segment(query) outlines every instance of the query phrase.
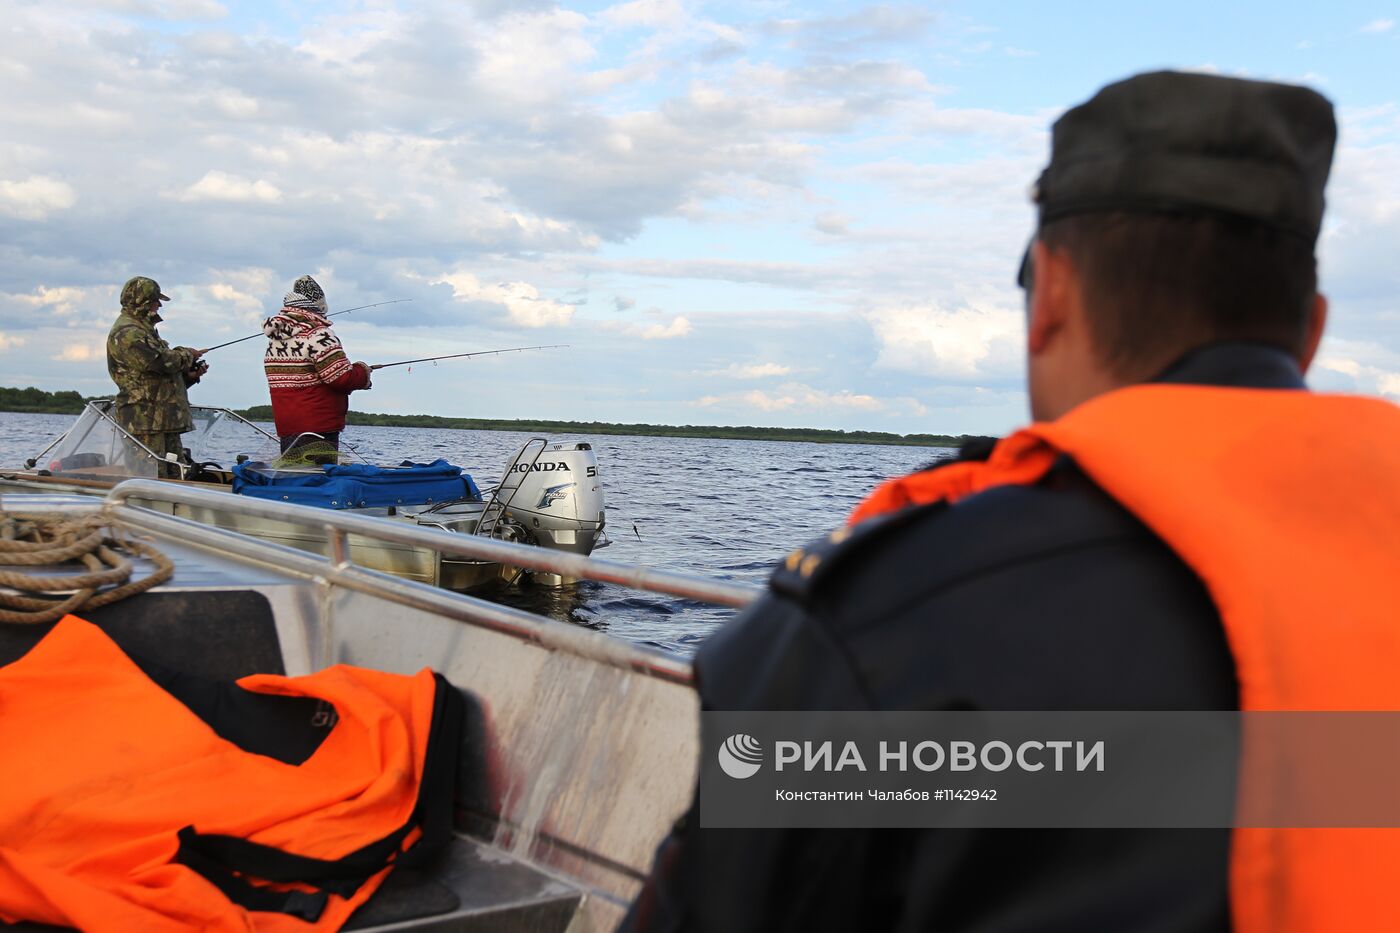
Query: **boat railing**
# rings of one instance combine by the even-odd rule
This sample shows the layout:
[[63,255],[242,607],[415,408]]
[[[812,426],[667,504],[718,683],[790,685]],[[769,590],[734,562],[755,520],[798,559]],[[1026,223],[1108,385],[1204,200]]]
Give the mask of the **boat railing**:
[[[262,499],[144,479],[128,479],[109,490],[103,508],[115,521],[239,557],[269,564],[475,624],[483,625],[614,665],[635,669],[673,680],[689,682],[690,666],[683,660],[524,611],[359,566],[351,559],[350,536],[428,549],[443,554],[609,583],[734,608],[746,607],[764,591],[758,586],[600,559],[385,519]],[[327,535],[327,555],[299,550],[133,504],[133,500],[209,509],[317,528]]]
[[[493,490],[476,528],[475,534],[479,536],[489,536],[493,534],[500,519],[506,512],[523,484],[518,469],[521,460],[534,445],[539,444],[538,449],[527,466],[527,470],[533,468],[548,447],[548,440],[537,437],[530,440],[515,454],[500,481]],[[514,481],[507,496],[503,502],[500,497],[507,483]]]

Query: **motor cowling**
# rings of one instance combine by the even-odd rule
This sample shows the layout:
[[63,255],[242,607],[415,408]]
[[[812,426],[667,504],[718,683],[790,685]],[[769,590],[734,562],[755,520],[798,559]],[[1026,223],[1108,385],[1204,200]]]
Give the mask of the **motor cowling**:
[[535,537],[537,544],[586,555],[590,553],[605,524],[605,500],[597,457],[589,443],[550,443],[536,458],[528,447],[508,461],[508,472],[501,482],[497,496],[506,504],[505,515]]

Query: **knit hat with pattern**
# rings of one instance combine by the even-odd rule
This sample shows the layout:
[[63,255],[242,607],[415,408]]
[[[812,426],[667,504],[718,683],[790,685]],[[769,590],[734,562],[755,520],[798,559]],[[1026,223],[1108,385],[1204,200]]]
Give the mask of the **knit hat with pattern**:
[[303,275],[294,282],[291,291],[285,295],[283,303],[285,307],[307,309],[316,311],[323,315],[327,314],[328,308],[324,291],[310,275]]

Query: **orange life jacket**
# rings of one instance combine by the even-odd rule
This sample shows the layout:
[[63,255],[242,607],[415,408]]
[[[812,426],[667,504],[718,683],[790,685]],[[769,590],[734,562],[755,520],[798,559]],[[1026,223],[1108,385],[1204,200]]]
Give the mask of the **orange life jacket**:
[[440,844],[450,830],[451,785],[461,698],[428,669],[410,677],[338,665],[304,677],[256,675],[241,679],[238,686],[255,693],[314,698],[333,705],[332,724],[310,756],[297,765],[246,751],[225,738],[147,676],[100,628],[68,615],[25,656],[0,669],[0,745],[4,774],[0,781],[0,919],[29,920],[93,931],[336,931],[396,865],[414,861],[414,842]]
[[[911,504],[956,500],[996,485],[1034,483],[1066,453],[1094,482],[1154,531],[1205,583],[1221,616],[1236,666],[1242,710],[1400,710],[1400,408],[1380,400],[1295,391],[1142,384],[1094,398],[1054,422],[1035,424],[1001,441],[988,461],[960,463],[890,481],[876,490],[852,515],[852,523]],[[1232,836],[1230,891],[1235,929],[1249,933],[1393,929],[1400,919],[1400,829],[1241,829]]]

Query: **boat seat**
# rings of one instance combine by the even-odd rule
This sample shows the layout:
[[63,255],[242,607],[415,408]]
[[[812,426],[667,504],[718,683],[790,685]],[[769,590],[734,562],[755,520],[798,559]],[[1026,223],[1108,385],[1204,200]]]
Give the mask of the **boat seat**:
[[[92,610],[77,613],[100,628],[127,653],[198,676],[216,680],[234,680],[253,673],[286,674],[271,605],[262,594],[245,590],[202,590],[147,593]],[[50,631],[56,623],[37,625],[0,625],[0,666],[22,657]]]
[[[386,933],[404,931],[423,933],[564,933],[581,902],[581,891],[484,843],[458,835],[431,874],[404,869],[393,874],[380,889],[341,929],[358,933]],[[15,933],[56,933],[67,929],[28,921],[4,928]]]
[[[565,930],[582,900],[582,891],[470,836],[458,834],[432,870],[400,870],[350,919],[344,929],[374,933],[405,930],[462,933],[548,933]],[[213,680],[232,680],[254,673],[285,673],[271,605],[261,594],[244,590],[202,590],[151,593],[79,614],[101,628],[125,651],[138,659]],[[483,713],[467,691],[467,719],[458,789],[459,805],[470,809],[484,792],[484,764],[478,745],[484,732]],[[21,658],[53,628],[49,625],[0,625],[0,666]],[[35,923],[21,923],[4,929],[30,933],[62,929]]]
[[[344,929],[368,933],[408,930],[439,933],[563,933],[581,902],[580,890],[481,841],[457,834],[440,863],[428,875],[406,872],[391,876],[385,886],[349,920]],[[429,914],[426,907],[446,906]]]

